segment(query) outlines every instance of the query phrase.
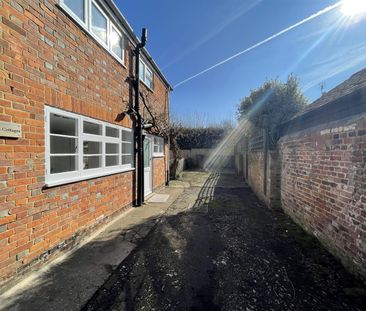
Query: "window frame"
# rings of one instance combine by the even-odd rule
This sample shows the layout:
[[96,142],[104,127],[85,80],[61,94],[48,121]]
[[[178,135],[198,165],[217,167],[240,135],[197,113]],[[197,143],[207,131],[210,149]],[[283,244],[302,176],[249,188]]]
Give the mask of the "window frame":
[[[80,142],[79,138],[80,134],[80,123],[79,125],[80,120],[79,120],[72,115],[68,113],[63,113],[61,114],[57,112],[59,111],[52,111],[54,110],[47,112],[46,120],[50,120],[50,117],[51,113],[56,114],[75,119],[76,121],[76,136],[74,136],[77,144],[77,152],[72,155],[76,157],[76,170],[65,172],[55,174],[63,174],[66,178],[72,178],[77,171],[78,173],[79,167],[78,155],[80,151]],[[51,171],[50,167],[51,163],[51,136],[54,134],[51,134],[50,126],[51,122],[49,121],[45,123],[46,125],[46,134],[47,132],[46,139],[46,171],[49,172]],[[66,156],[70,154],[66,153],[64,154],[57,154],[57,156]]]
[[[110,51],[113,55],[119,59],[121,59],[124,63],[125,54],[125,50],[124,43],[125,45],[123,33],[111,22],[110,22],[109,39],[110,37],[109,43],[109,47]],[[116,54],[113,50],[112,43],[112,31],[113,29],[118,33],[121,38],[122,50],[122,55],[121,57]]]
[[[134,144],[133,135],[133,130],[128,128],[95,119],[71,112],[48,106],[45,106],[45,161],[46,165],[45,170],[45,182],[47,187],[49,187],[76,182],[80,181],[104,176],[117,173],[121,173],[134,170],[134,155],[133,148]],[[50,139],[51,135],[50,130],[50,114],[56,114],[71,118],[76,119],[77,123],[77,134],[76,139],[78,148],[75,154],[77,163],[76,170],[72,171],[52,174],[50,172],[51,166]],[[84,169],[83,163],[84,157],[84,141],[93,141],[102,143],[101,152],[101,168]],[[131,152],[131,163],[122,165],[122,130],[128,131],[132,133]],[[106,144],[108,143],[118,144],[118,164],[114,166],[106,166]],[[83,121],[93,122],[102,126],[102,131],[101,135],[98,135],[83,133]],[[106,136],[106,127],[117,128],[119,137],[118,138]]]
[[[163,137],[157,136],[154,135],[153,138],[153,157],[164,157],[165,153],[165,142]],[[158,148],[158,152],[155,152],[155,146],[157,146]],[[159,147],[160,146],[162,147],[162,151],[159,150]],[[158,143],[156,145],[155,141],[156,139]],[[159,145],[159,141],[161,143],[163,144]]]
[[[139,77],[141,82],[149,89],[153,91],[154,87],[154,79],[155,75],[153,70],[148,66],[144,60],[140,59],[140,63],[144,64],[143,65],[144,70],[143,74],[143,78]],[[151,86],[148,85],[147,79],[147,75],[146,73],[148,70],[151,74],[152,79],[151,80]],[[140,66],[140,70],[141,70],[141,66],[139,65]]]
[[[115,59],[125,68],[127,68],[125,62],[125,44],[126,32],[116,23],[109,16],[109,15],[97,1],[93,0],[84,0],[85,21],[83,21],[65,4],[64,0],[59,0],[59,4],[62,9],[77,23],[99,44]],[[107,43],[103,42],[92,30],[92,7],[93,3],[97,8],[107,20]],[[121,35],[122,43],[122,59],[114,53],[111,47],[111,32],[112,26]]]
[[84,2],[84,15],[85,21],[84,21],[78,16],[77,16],[71,8],[70,9],[66,3],[65,5],[65,0],[60,0],[60,5],[69,15],[86,28],[88,28],[88,17],[87,17],[89,14],[89,0],[83,0]]
[[[109,50],[110,42],[110,20],[106,13],[104,11],[95,0],[84,0],[90,3],[89,8],[88,16],[89,22],[89,31],[98,42],[103,45],[103,47]],[[92,10],[93,4],[106,20],[107,24],[106,25],[106,41],[108,42],[105,42],[94,33],[92,29],[93,25],[92,24],[93,19],[92,16]]]
[[134,145],[134,139],[133,130],[131,129],[126,128],[122,128],[120,132],[121,132],[120,137],[121,148],[120,151],[120,162],[122,167],[128,166],[128,164],[122,164],[122,159],[123,155],[128,155],[127,153],[123,153],[123,143],[127,143],[127,142],[128,141],[123,141],[123,131],[126,131],[131,133],[132,141],[128,143],[130,143],[131,164],[132,162],[134,165],[134,151],[133,153]]

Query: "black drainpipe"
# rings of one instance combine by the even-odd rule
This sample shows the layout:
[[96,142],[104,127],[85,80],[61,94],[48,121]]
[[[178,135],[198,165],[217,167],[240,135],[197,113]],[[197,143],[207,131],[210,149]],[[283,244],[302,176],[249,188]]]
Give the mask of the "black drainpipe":
[[147,37],[147,29],[143,27],[141,41],[136,47],[134,51],[135,57],[135,84],[134,82],[135,89],[135,109],[136,117],[135,140],[137,147],[137,197],[136,206],[141,206],[144,202],[144,174],[143,151],[143,144],[142,121],[142,117],[140,113],[140,82],[139,73],[140,53],[142,48],[146,45]]

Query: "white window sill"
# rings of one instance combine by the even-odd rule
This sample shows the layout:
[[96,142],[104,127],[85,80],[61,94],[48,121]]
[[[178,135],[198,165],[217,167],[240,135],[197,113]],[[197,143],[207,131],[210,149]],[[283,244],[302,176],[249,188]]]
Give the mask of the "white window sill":
[[153,158],[162,158],[166,155],[163,154],[160,154],[156,153],[158,154],[153,154]]
[[79,177],[81,176],[77,176],[74,178],[70,178],[46,182],[45,187],[48,188],[56,186],[64,185],[68,184],[87,180],[92,179],[109,176],[109,175],[113,175],[123,173],[130,172],[135,170],[135,168],[130,168],[126,169],[120,169],[113,171],[109,171],[104,173],[100,173]]

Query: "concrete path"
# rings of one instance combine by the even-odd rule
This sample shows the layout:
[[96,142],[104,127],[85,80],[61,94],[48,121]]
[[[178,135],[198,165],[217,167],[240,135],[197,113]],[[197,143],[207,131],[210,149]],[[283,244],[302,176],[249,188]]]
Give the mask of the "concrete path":
[[185,172],[180,185],[185,185],[184,191],[170,207],[162,220],[114,272],[88,303],[84,306],[83,310],[243,310],[365,310],[366,302],[364,285],[350,276],[336,260],[314,239],[308,236],[287,217],[281,213],[269,210],[262,205],[248,187],[232,174],[210,174],[195,172]]
[[184,191],[185,183],[177,181],[172,188],[167,188],[157,192],[163,196],[165,200],[159,200],[155,203],[149,203],[139,208],[131,208],[106,227],[100,230],[93,237],[86,241],[77,249],[57,259],[40,270],[28,276],[12,288],[0,296],[0,310],[29,311],[56,310],[75,311],[80,309],[104,283],[112,273],[159,221],[169,207],[179,196]]

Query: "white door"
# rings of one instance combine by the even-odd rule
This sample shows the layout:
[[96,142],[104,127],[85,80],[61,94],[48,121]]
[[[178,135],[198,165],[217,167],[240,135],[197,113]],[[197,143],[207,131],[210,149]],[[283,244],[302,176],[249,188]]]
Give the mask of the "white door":
[[152,191],[152,141],[151,137],[146,136],[144,140],[144,194],[145,196],[151,193]]

